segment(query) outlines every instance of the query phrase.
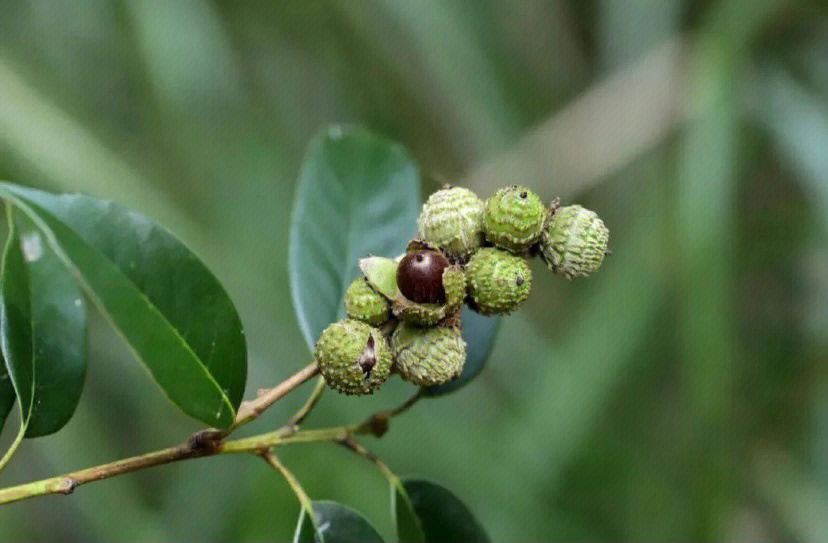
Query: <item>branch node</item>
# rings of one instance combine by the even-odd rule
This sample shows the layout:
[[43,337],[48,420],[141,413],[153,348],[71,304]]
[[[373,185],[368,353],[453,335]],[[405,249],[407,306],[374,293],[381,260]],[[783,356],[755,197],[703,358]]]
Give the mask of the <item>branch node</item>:
[[191,435],[187,440],[187,445],[192,451],[203,452],[211,451],[215,450],[221,441],[227,434],[225,431],[213,428],[209,428],[197,432]]
[[64,495],[68,495],[73,493],[75,489],[78,485],[78,481],[71,477],[67,477],[63,479],[60,485],[57,489],[57,493]]
[[371,434],[380,439],[389,429],[389,412],[386,411],[372,415],[364,424]]

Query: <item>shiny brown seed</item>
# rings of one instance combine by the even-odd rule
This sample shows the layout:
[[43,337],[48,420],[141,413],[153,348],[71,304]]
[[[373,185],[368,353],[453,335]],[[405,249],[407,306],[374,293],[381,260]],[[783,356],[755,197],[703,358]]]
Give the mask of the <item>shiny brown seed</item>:
[[438,252],[424,250],[409,253],[401,260],[397,270],[396,279],[399,290],[408,300],[418,303],[432,303],[443,304],[447,301],[442,279],[443,271],[449,266],[449,262],[445,256]]

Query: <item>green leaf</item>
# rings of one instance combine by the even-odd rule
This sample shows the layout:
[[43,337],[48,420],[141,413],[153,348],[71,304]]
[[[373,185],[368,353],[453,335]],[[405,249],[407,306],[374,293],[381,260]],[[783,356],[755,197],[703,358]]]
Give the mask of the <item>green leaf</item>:
[[142,215],[111,202],[80,195],[57,195],[4,183],[0,187],[0,196],[9,200],[30,216],[44,234],[49,245],[79,278],[91,297],[130,345],[136,356],[145,366],[168,397],[186,413],[210,425],[226,427],[232,423],[243,393],[246,379],[246,345],[240,319],[227,294],[214,276],[177,238]]
[[10,377],[6,369],[4,360],[0,360],[0,433],[2,433],[4,423],[15,402],[16,396]]
[[481,373],[493,349],[500,324],[500,317],[487,317],[470,310],[463,312],[462,318],[463,328],[463,338],[467,344],[467,359],[459,378],[443,385],[425,388],[425,395],[434,397],[453,392],[465,386]]
[[7,371],[20,403],[21,418],[26,437],[37,437],[56,432],[66,424],[74,412],[82,392],[87,364],[87,312],[81,293],[74,279],[61,261],[47,245],[42,235],[30,220],[9,206],[10,232],[3,260],[2,279],[0,283],[0,330],[3,355],[7,363]]
[[304,506],[301,510],[295,534],[294,533],[293,543],[313,543],[317,541],[316,534],[316,530],[313,519]]
[[425,542],[425,537],[422,530],[421,524],[410,498],[407,492],[398,479],[391,483],[391,505],[398,540],[402,543],[421,543]]
[[332,126],[312,141],[300,173],[291,223],[289,265],[292,299],[303,335],[311,348],[323,329],[342,314],[341,300],[349,284],[357,274],[359,258],[372,254],[393,255],[401,253],[410,237],[415,233],[419,206],[419,178],[416,166],[401,146],[359,128]]
[[358,543],[383,542],[382,538],[373,526],[361,515],[357,511],[335,502],[329,501],[314,501],[312,505],[313,511],[313,519],[303,508],[293,541],[297,543],[313,542],[320,543]]
[[439,542],[486,542],[491,541],[483,528],[464,504],[452,493],[440,485],[421,479],[402,479],[402,485],[410,499],[421,526],[425,541],[430,543]]

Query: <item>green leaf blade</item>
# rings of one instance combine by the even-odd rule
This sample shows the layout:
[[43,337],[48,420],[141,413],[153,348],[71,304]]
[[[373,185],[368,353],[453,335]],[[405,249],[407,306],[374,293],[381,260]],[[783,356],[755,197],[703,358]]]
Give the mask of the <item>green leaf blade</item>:
[[92,298],[124,338],[167,396],[186,413],[203,422],[220,427],[228,427],[233,421],[243,394],[246,378],[246,345],[240,319],[231,301],[218,281],[197,257],[170,233],[141,215],[114,203],[80,195],[56,195],[3,183],[0,190],[39,222],[51,245],[80,278]]
[[455,380],[445,384],[424,389],[426,396],[435,397],[454,392],[465,386],[478,376],[483,370],[492,352],[501,322],[500,317],[484,316],[467,309],[462,315],[463,333],[463,338],[467,345],[467,359],[460,376]]
[[44,436],[60,430],[69,420],[74,413],[82,392],[88,360],[87,337],[87,310],[80,291],[74,279],[61,261],[49,247],[34,224],[18,211],[12,212],[13,222],[4,259],[1,307],[4,357],[9,363],[7,368],[20,402],[25,438]]
[[312,140],[300,174],[291,223],[289,265],[292,299],[306,343],[312,348],[321,331],[342,314],[341,301],[348,284],[357,276],[359,259],[371,255],[396,255],[403,251],[408,240],[415,232],[419,206],[419,176],[416,166],[402,147],[359,128],[333,126]]
[[423,543],[426,541],[423,533],[421,524],[410,498],[407,492],[400,482],[396,480],[396,484],[391,483],[392,511],[398,541],[402,543]]
[[303,510],[301,514],[293,542],[342,543],[364,543],[383,542],[382,538],[373,526],[358,512],[341,504],[330,501],[313,501],[312,506],[314,519]]
[[1,433],[6,419],[12,408],[16,399],[16,395],[11,380],[10,376],[6,368],[4,360],[0,360],[0,433]]
[[489,542],[490,540],[484,529],[465,505],[452,493],[440,485],[421,479],[406,478],[402,480],[402,485],[409,497],[414,510],[420,522],[425,541],[431,542]]
[[34,387],[33,346],[29,289],[29,280],[19,238],[14,223],[10,221],[10,229],[0,272],[0,341],[8,375],[13,386],[20,410],[21,428],[24,433],[30,419]]

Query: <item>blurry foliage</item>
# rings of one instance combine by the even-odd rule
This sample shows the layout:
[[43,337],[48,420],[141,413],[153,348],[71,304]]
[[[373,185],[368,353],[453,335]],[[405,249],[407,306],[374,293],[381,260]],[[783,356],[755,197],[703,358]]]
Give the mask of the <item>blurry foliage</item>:
[[[539,281],[526,310],[504,323],[492,360],[476,382],[454,395],[428,401],[395,423],[388,437],[370,445],[398,472],[442,481],[466,501],[495,540],[628,539],[825,540],[828,536],[828,391],[825,360],[828,349],[828,26],[824,2],[810,1],[549,0],[392,2],[383,0],[284,2],[14,0],[0,4],[0,178],[60,191],[80,191],[121,200],[182,235],[225,283],[245,322],[250,354],[248,393],[290,374],[310,357],[291,309],[286,263],[289,209],[300,162],[311,135],[329,122],[358,122],[407,146],[431,180],[427,192],[446,178],[485,192],[479,178],[461,176],[502,153],[522,149],[524,133],[550,119],[565,121],[566,106],[677,34],[685,38],[684,79],[676,82],[683,120],[655,142],[607,166],[605,177],[577,181],[535,178],[532,185],[547,199],[557,195],[596,208],[611,230],[613,254],[590,282]],[[264,465],[241,458],[213,458],[89,485],[70,498],[53,496],[0,509],[0,540],[276,540],[289,538],[299,508],[286,485]],[[99,317],[92,321],[93,361],[79,410],[63,433],[24,445],[2,482],[11,484],[168,445],[198,426],[155,397],[127,350]],[[384,535],[390,534],[384,481],[365,463],[336,448],[295,446],[281,454],[315,499],[335,499],[363,511]],[[408,387],[396,381],[368,400],[326,395],[310,424],[344,423],[405,397]],[[549,147],[520,156],[575,161],[573,150]],[[594,111],[596,123],[629,105],[610,98]],[[259,424],[276,423],[302,400],[290,397]],[[514,164],[515,179],[533,166],[526,161]]]

